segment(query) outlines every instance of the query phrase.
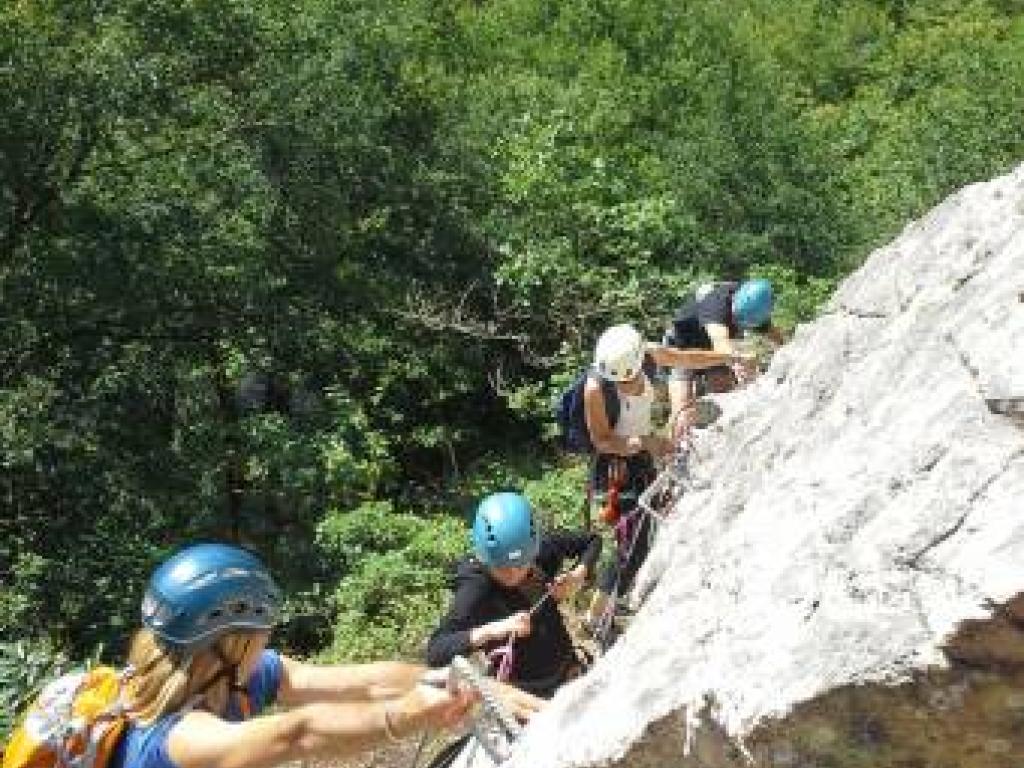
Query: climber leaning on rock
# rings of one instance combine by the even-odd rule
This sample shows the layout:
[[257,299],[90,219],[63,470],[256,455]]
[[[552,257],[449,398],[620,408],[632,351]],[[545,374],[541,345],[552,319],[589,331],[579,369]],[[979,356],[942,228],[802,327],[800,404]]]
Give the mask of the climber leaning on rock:
[[[449,691],[435,684],[446,677],[417,665],[393,662],[328,666],[303,663],[268,648],[268,639],[280,612],[281,594],[264,565],[249,551],[222,544],[200,544],[183,549],[152,574],[142,605],[142,627],[132,639],[121,697],[129,723],[113,754],[109,768],[265,768],[289,762],[349,756],[421,730],[455,724],[465,716],[473,700],[469,693]],[[260,711],[274,704],[271,714]]]
[[[457,564],[451,607],[428,642],[427,661],[432,667],[447,664],[456,656],[479,650],[488,654],[496,673],[524,691],[547,698],[564,682],[583,671],[558,607],[558,602],[572,596],[593,572],[601,551],[601,538],[595,533],[554,531],[542,535],[539,523],[527,499],[519,493],[503,492],[484,497],[476,511],[472,535],[474,554]],[[579,560],[571,569],[562,572],[566,560]]]
[[[731,282],[710,283],[699,287],[694,298],[684,303],[676,313],[665,335],[665,344],[680,349],[702,349],[730,353],[736,352],[735,341],[751,330],[763,334],[775,347],[783,343],[782,333],[771,323],[774,299],[771,283],[764,279],[752,279],[741,283]],[[738,363],[710,368],[698,372],[682,367],[674,368],[669,383],[671,406],[671,423],[677,435],[689,429],[697,420],[696,401],[703,394],[730,391],[756,374],[756,360],[750,357]]]
[[[584,408],[588,433],[595,452],[589,487],[591,504],[600,509],[601,518],[614,526],[619,545],[616,559],[604,573],[585,620],[590,627],[596,626],[610,596],[625,594],[647,553],[649,521],[638,519],[637,504],[643,491],[655,477],[654,459],[673,451],[674,445],[668,438],[655,434],[651,418],[651,407],[654,400],[653,373],[659,367],[687,370],[745,362],[750,358],[733,352],[681,349],[645,342],[637,330],[629,324],[609,327],[597,341],[593,370],[596,375],[588,376],[584,390]],[[614,384],[618,407],[610,409],[601,379]]]

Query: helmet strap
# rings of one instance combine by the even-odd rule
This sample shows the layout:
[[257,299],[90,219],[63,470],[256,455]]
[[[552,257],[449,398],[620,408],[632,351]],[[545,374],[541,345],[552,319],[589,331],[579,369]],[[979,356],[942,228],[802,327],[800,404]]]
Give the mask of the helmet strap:
[[[241,709],[244,714],[248,708],[247,704],[248,698],[248,687],[238,681],[239,663],[230,661],[219,646],[214,645],[211,649],[221,662],[221,668],[204,683],[196,692],[196,697],[201,697],[205,694],[215,685],[223,679],[227,678],[229,692],[233,694],[240,694],[244,697]],[[250,639],[246,637],[242,658],[248,654]]]

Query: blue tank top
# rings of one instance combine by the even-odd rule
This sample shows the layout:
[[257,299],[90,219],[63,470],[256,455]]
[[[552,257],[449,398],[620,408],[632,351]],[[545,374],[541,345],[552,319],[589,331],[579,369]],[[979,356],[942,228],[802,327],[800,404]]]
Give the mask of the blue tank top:
[[[176,713],[160,719],[148,726],[130,726],[111,759],[110,768],[178,768],[167,752],[167,739],[169,732],[184,714]],[[267,649],[263,652],[247,684],[251,713],[255,715],[274,702],[280,685],[283,667],[280,657],[275,651]],[[237,705],[237,699],[233,699],[226,720],[236,722],[244,719]]]

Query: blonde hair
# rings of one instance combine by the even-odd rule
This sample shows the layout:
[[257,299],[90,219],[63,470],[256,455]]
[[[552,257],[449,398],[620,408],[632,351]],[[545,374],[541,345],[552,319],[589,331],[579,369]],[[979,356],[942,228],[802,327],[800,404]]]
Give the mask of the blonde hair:
[[[137,631],[132,640],[128,658],[132,671],[125,688],[126,701],[133,718],[144,725],[181,710],[191,703],[221,715],[226,712],[233,686],[242,685],[258,654],[264,648],[266,633],[236,632],[223,636],[211,646],[192,653],[180,651],[160,642],[151,630],[144,628]],[[236,666],[238,680],[231,679],[231,675],[224,674],[226,666]],[[224,675],[211,685],[210,681],[219,674]]]

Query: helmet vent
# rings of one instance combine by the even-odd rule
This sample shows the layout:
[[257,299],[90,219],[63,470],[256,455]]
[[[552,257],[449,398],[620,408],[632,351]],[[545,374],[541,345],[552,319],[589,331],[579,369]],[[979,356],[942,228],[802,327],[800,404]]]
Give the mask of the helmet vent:
[[194,590],[204,588],[217,581],[219,577],[216,572],[207,572],[199,575],[188,583],[189,588]]

